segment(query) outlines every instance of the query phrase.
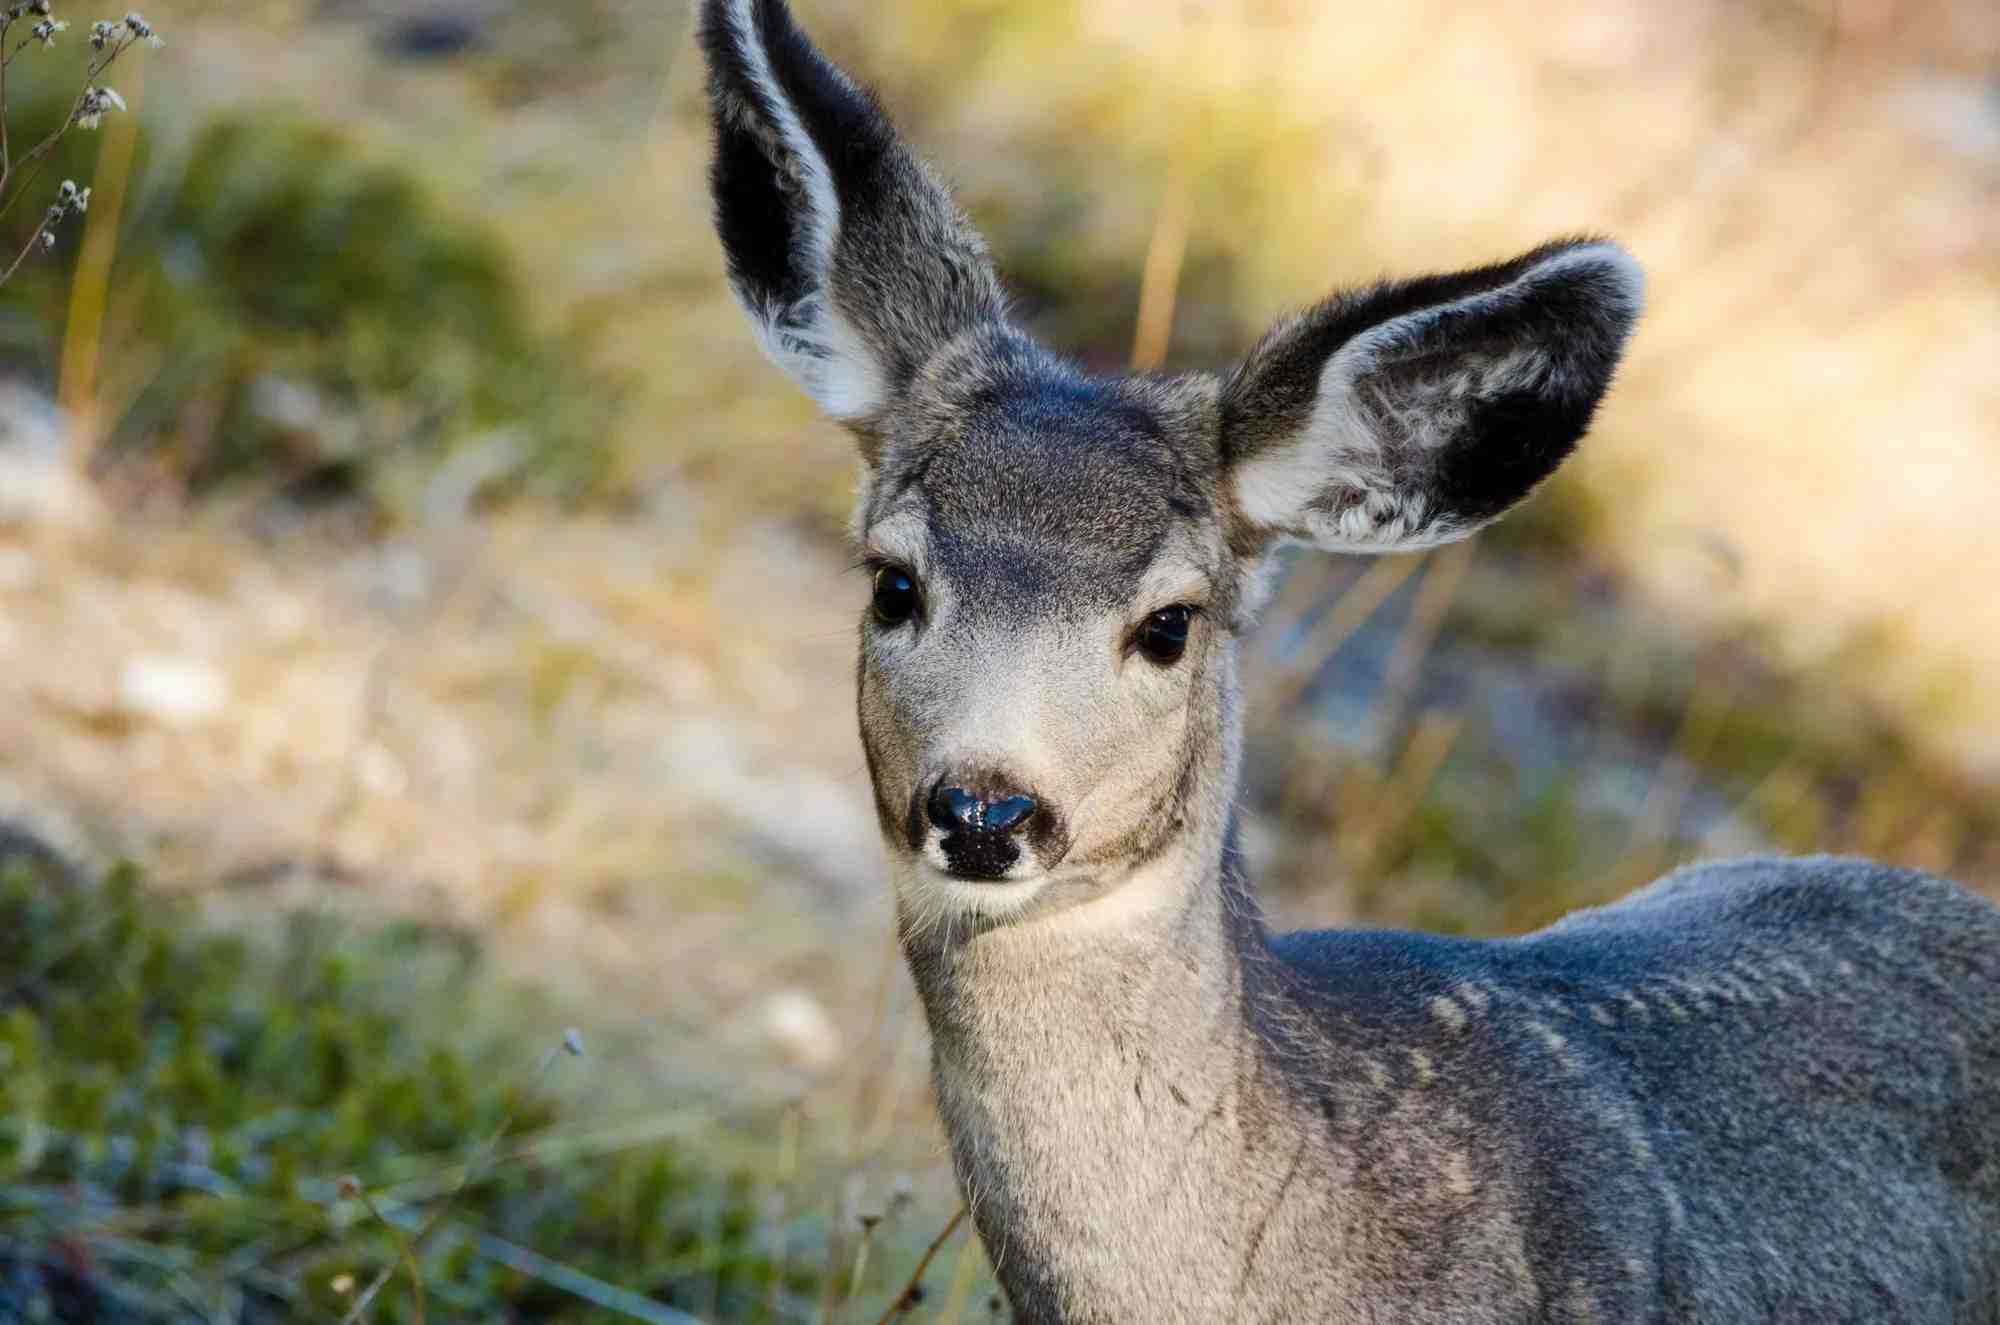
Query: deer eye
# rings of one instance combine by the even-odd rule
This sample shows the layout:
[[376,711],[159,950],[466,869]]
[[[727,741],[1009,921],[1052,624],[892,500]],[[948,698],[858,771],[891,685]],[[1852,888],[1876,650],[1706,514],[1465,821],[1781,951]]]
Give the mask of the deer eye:
[[885,625],[898,625],[908,620],[917,612],[919,597],[915,583],[907,573],[897,567],[884,567],[875,572],[871,608],[877,620]]
[[1150,661],[1163,667],[1179,661],[1185,651],[1193,609],[1184,605],[1176,605],[1152,613],[1140,626],[1134,638],[1135,646]]

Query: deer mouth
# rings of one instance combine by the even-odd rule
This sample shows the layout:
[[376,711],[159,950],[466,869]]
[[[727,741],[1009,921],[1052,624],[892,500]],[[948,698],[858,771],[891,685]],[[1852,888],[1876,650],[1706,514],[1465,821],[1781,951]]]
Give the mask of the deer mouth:
[[945,834],[938,843],[948,872],[959,879],[978,882],[1001,881],[1021,857],[1021,846],[1018,838],[1002,833],[973,831],[959,831]]

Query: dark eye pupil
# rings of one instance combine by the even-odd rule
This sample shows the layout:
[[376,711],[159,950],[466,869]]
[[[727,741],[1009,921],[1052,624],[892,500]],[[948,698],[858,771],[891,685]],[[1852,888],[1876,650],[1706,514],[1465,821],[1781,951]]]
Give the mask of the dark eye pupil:
[[884,568],[876,573],[873,590],[872,609],[879,620],[887,624],[895,624],[908,620],[915,612],[918,600],[915,584],[907,574],[894,568]]
[[1162,664],[1169,664],[1178,660],[1185,651],[1191,615],[1189,608],[1177,606],[1158,611],[1149,616],[1137,634],[1137,646],[1150,660]]

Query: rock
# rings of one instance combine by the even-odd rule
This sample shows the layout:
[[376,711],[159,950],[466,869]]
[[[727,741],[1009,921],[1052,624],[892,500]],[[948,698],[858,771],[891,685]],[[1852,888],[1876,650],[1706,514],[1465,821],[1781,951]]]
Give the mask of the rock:
[[1931,72],[1906,84],[1897,100],[1900,111],[1926,136],[1962,157],[1992,167],[2000,166],[2000,77]]
[[97,491],[70,456],[72,441],[69,420],[51,399],[19,382],[0,384],[0,527],[15,524],[38,524],[82,529],[102,523],[105,512]]
[[227,679],[220,670],[202,660],[164,655],[141,655],[128,660],[119,674],[119,698],[123,707],[133,713],[173,727],[192,727],[214,719],[227,706],[230,697]]
[[421,505],[424,522],[430,525],[463,523],[471,517],[482,494],[521,468],[524,452],[517,438],[510,433],[498,432],[460,446],[440,465],[423,490]]
[[398,19],[382,33],[380,46],[391,55],[413,60],[446,59],[463,53],[481,44],[485,31],[480,13],[464,6],[437,6],[426,11]]
[[40,567],[34,555],[24,549],[12,548],[0,548],[0,592],[27,590],[33,587],[39,577]]
[[26,867],[34,876],[59,885],[74,885],[80,880],[73,866],[51,846],[19,825],[0,819],[0,874],[16,867]]
[[791,988],[774,992],[765,999],[761,1011],[762,1029],[773,1044],[799,1065],[813,1071],[828,1069],[841,1058],[843,1044],[839,1030],[818,1000],[807,991]]

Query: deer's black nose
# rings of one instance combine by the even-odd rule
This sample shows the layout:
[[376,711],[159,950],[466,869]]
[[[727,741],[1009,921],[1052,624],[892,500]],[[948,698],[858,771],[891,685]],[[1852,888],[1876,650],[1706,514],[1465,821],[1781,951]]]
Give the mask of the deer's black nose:
[[938,785],[929,799],[928,814],[932,823],[948,833],[963,832],[1005,834],[1023,828],[1039,806],[1032,797],[1019,794],[984,796],[957,786]]

